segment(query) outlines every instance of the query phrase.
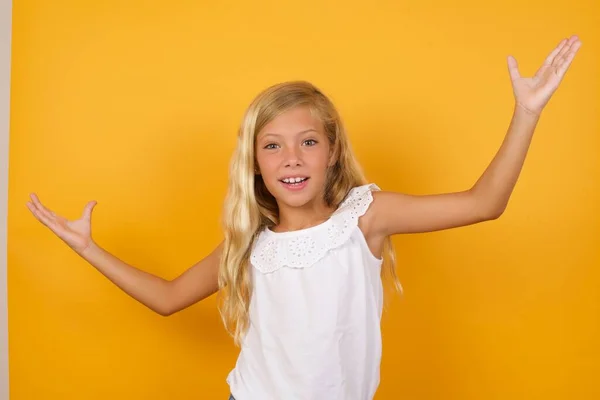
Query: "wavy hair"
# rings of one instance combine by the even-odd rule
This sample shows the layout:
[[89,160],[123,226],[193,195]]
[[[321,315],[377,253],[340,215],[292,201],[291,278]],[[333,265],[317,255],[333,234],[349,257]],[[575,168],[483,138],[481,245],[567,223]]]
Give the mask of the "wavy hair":
[[[220,260],[218,279],[219,287],[219,310],[226,329],[238,346],[249,325],[249,310],[252,288],[250,265],[250,254],[259,233],[265,228],[277,225],[279,220],[279,212],[276,200],[267,189],[260,175],[256,172],[258,168],[255,157],[255,145],[256,137],[263,127],[279,115],[295,107],[303,106],[309,108],[310,112],[322,122],[335,158],[335,163],[329,167],[326,175],[325,200],[328,206],[337,208],[353,187],[368,183],[354,155],[340,116],[330,99],[311,83],[304,81],[291,81],[277,84],[267,88],[257,95],[244,114],[237,138],[237,145],[230,162],[228,189],[223,208],[224,245]],[[384,271],[388,272],[394,281],[396,289],[402,290],[395,272],[395,256],[391,239],[387,237],[383,247]]]

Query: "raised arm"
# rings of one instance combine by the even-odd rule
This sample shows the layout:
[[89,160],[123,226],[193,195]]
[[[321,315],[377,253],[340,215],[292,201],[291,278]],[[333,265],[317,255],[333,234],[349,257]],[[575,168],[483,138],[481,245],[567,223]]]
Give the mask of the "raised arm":
[[468,225],[497,218],[504,212],[523,166],[540,114],[558,87],[581,44],[577,36],[573,36],[569,39],[563,39],[549,55],[534,76],[530,78],[521,77],[515,60],[511,55],[508,59],[508,67],[515,98],[514,113],[505,138],[499,150],[482,175],[470,189],[451,193],[418,196],[391,192],[374,192],[373,197],[373,204],[366,216],[369,234],[375,237],[384,237],[392,234],[426,232]]
[[102,274],[126,293],[160,315],[167,316],[183,309],[209,296],[218,290],[218,283],[217,279],[222,243],[217,246],[210,254],[188,269],[174,280],[167,280],[129,265],[96,244],[91,235],[91,215],[96,202],[89,202],[86,206],[80,219],[72,221],[58,215],[44,206],[35,194],[31,194],[31,201],[26,204],[34,216]]
[[220,255],[222,248],[222,243],[217,246],[209,255],[190,267],[174,280],[167,280],[144,271],[127,264],[118,258],[97,245],[93,243],[80,255],[106,277],[126,293],[149,308],[161,315],[168,316],[186,308],[215,293],[218,289],[218,272]]

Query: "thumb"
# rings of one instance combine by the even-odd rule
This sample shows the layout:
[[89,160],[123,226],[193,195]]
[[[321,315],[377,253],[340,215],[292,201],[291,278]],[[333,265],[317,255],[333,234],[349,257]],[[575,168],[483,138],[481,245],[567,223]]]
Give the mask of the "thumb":
[[89,221],[91,220],[91,215],[94,208],[97,203],[96,201],[91,201],[87,203],[85,207],[82,215],[82,219]]
[[511,80],[513,81],[520,78],[521,76],[518,68],[518,64],[515,58],[511,55],[510,54],[507,58],[508,68]]

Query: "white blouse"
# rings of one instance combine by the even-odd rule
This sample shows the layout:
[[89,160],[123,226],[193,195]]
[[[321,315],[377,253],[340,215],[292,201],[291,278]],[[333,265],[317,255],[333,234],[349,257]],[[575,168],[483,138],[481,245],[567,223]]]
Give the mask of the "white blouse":
[[326,222],[301,230],[279,233],[266,229],[262,231],[256,241],[251,254],[253,289],[250,306],[250,327],[243,340],[238,361],[226,379],[236,400],[372,400],[379,383],[380,363],[382,351],[380,325],[383,302],[381,271],[382,260],[372,254],[357,221],[367,210],[373,199],[371,190],[380,190],[374,183],[353,188],[338,208]]

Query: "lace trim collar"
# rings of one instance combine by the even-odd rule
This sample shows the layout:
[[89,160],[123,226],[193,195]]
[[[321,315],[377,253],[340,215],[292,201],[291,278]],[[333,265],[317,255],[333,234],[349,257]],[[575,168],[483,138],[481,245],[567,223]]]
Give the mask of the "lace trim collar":
[[257,239],[250,258],[253,266],[263,273],[271,273],[284,266],[294,268],[305,268],[311,266],[325,255],[330,250],[340,246],[350,238],[353,229],[358,225],[358,218],[364,214],[373,200],[371,190],[381,190],[377,185],[371,183],[351,189],[347,196],[330,218],[324,222],[315,226],[299,230],[286,232],[274,232],[267,228],[262,231]]

